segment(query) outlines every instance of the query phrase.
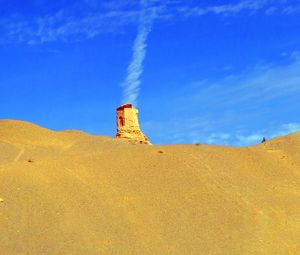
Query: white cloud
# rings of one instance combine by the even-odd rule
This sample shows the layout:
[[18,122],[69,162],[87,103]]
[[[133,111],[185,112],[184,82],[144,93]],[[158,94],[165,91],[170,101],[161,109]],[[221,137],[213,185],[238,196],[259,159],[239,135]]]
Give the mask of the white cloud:
[[5,28],[7,31],[8,40],[31,44],[38,44],[47,42],[62,41],[77,41],[84,40],[88,38],[92,38],[102,33],[113,32],[126,25],[134,23],[137,19],[138,11],[111,11],[103,13],[95,13],[78,17],[68,14],[63,10],[61,10],[52,15],[46,15],[48,16],[34,18],[34,20],[30,22],[17,17],[11,22],[5,22]]
[[295,3],[289,3],[286,1],[259,0],[258,0],[243,0],[238,2],[226,4],[213,5],[209,6],[181,6],[177,8],[177,11],[185,16],[202,16],[208,14],[224,15],[227,16],[233,14],[239,14],[237,13],[248,11],[249,14],[253,14],[261,10],[264,10],[264,13],[269,16],[278,13],[285,15],[289,15],[297,13],[300,11],[300,5]]
[[300,132],[300,123],[287,123],[289,124],[284,124],[278,129],[274,131],[269,134],[269,137],[274,138],[272,137],[282,136],[287,134],[296,132]]
[[140,83],[141,83],[140,79],[143,72],[143,63],[146,55],[147,45],[147,40],[148,36],[151,31],[154,18],[156,14],[156,9],[149,6],[148,0],[141,0],[141,4],[142,12],[140,18],[140,22],[137,36],[134,43],[133,50],[133,54],[131,62],[127,70],[127,77],[122,85],[124,90],[123,91],[123,100],[122,98],[123,103],[132,103],[133,105],[137,105],[137,99],[139,91]]
[[219,15],[222,14],[222,15],[226,15],[238,13],[242,11],[256,11],[264,7],[268,4],[269,0],[244,0],[239,2],[232,4],[214,5],[205,7],[195,6],[197,7],[183,7],[179,8],[179,11],[186,16],[201,16],[206,14],[211,13]]
[[177,119],[161,122],[149,121],[145,123],[142,123],[142,127],[147,135],[153,136],[152,132],[154,129],[157,136],[156,139],[168,143],[176,144],[185,143],[189,143],[193,144],[198,143],[214,145],[246,146],[262,143],[261,142],[264,136],[267,140],[297,132],[300,132],[300,123],[288,123],[280,125],[276,127],[269,127],[261,130],[251,131],[246,128],[236,128],[233,124],[231,132],[218,132],[219,127],[218,126],[217,120],[211,121],[204,118],[193,118],[183,120]]
[[209,144],[224,145],[247,146],[260,143],[265,136],[267,140],[286,135],[296,132],[300,132],[300,123],[287,123],[280,126],[274,129],[270,128],[270,129],[259,130],[251,133],[244,130],[235,130],[231,133],[212,133],[205,138],[202,142]]
[[228,145],[231,138],[231,134],[227,133],[213,133],[211,134],[206,138],[205,142],[208,144],[219,144]]
[[300,123],[288,123],[286,124],[280,125],[280,126],[274,129],[264,130],[258,131],[254,133],[245,135],[235,135],[236,139],[236,145],[241,146],[243,146],[255,144],[261,142],[263,137],[265,137],[268,139],[270,139],[282,136],[296,132],[300,132]]
[[[173,98],[168,104],[176,106],[180,105],[180,114],[177,118],[148,123],[145,127],[146,134],[166,143],[200,143],[241,146],[260,143],[263,137],[270,138],[283,135],[300,130],[300,125],[294,113],[300,108],[298,102],[300,99],[300,60],[295,52],[286,54],[285,65],[259,65],[239,75],[232,76],[214,81],[208,80],[200,81],[198,86],[193,83],[185,87],[181,93],[182,99]],[[154,134],[152,130],[156,130]]]
[[263,135],[259,133],[254,133],[256,134],[242,135],[236,135],[235,138],[235,145],[242,146],[250,145],[255,144],[261,142],[264,135]]
[[271,16],[269,15],[274,15],[278,10],[276,7],[272,6],[268,8],[269,9],[266,9],[265,13],[267,14],[265,15]]
[[[101,3],[95,0],[85,0],[81,2],[82,8],[75,7],[71,5],[64,9],[60,10],[55,13],[50,13],[44,16],[27,18],[21,13],[8,17],[0,17],[0,28],[3,32],[1,40],[2,43],[24,43],[35,44],[58,41],[70,41],[85,40],[96,36],[103,33],[123,31],[124,27],[130,24],[138,24],[140,13],[138,6],[139,1],[135,0],[130,1],[126,0],[101,1]],[[181,17],[200,16],[207,14],[223,15],[227,16],[236,14],[246,10],[250,15],[264,8],[266,15],[274,14],[274,8],[279,8],[282,14],[289,15],[300,11],[300,6],[296,4],[288,4],[284,1],[279,2],[275,2],[271,0],[242,0],[236,3],[215,5],[202,6],[198,5],[187,5],[186,1],[180,0],[166,0],[162,1],[154,0],[147,0],[158,10],[157,18],[162,20],[169,19],[177,19]],[[77,9],[83,10],[80,15],[76,14]]]
[[295,14],[300,12],[300,4],[296,4],[298,5],[291,5],[284,7],[283,11],[281,12],[284,14],[290,15]]
[[297,51],[291,54],[290,64],[284,65],[258,65],[252,70],[243,74],[237,75],[231,75],[221,80],[213,81],[206,81],[204,85],[202,80],[200,83],[201,85],[200,90],[197,95],[192,96],[192,101],[197,102],[200,100],[211,105],[218,105],[221,107],[239,105],[244,102],[250,102],[253,104],[260,102],[264,102],[293,93],[300,93],[300,58],[296,57],[298,56]]

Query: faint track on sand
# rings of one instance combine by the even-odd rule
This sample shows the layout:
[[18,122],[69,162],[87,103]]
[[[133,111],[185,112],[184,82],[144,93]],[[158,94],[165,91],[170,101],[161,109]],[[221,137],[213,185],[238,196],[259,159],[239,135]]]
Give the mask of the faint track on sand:
[[14,162],[20,161],[19,160],[24,153],[25,151],[25,149],[21,148],[23,149],[20,149],[19,153],[17,155],[14,160]]

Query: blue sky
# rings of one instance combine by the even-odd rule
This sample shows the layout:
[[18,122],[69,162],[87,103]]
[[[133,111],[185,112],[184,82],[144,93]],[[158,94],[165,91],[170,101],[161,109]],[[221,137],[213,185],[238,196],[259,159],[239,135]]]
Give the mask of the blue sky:
[[71,1],[29,0],[0,0],[0,86],[1,90],[0,119],[16,119],[30,121],[54,130],[79,129],[98,135],[114,136],[116,132],[115,108],[123,102],[131,101],[139,108],[141,127],[154,144],[197,143],[235,145],[239,146],[259,143],[263,135],[269,138],[300,130],[300,0],[232,0],[228,1],[162,0],[75,0]]

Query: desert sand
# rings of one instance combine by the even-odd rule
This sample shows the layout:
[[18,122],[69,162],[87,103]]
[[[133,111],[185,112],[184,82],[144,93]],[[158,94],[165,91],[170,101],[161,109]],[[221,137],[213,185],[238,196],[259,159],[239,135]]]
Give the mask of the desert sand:
[[163,146],[135,145],[125,141],[108,137],[93,136],[81,131],[66,131],[56,132],[26,122],[6,120],[1,120],[0,128],[0,255],[7,255],[49,255],[75,255],[79,254],[90,255],[167,255],[225,255],[263,254],[278,255],[300,254],[300,133],[295,133],[254,146],[237,148],[233,147],[201,145],[181,145]]

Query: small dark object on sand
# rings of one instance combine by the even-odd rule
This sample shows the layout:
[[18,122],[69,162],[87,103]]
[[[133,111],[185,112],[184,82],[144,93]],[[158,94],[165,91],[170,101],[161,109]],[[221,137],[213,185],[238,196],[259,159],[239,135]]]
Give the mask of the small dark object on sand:
[[28,163],[33,163],[33,161],[34,160],[30,159],[29,158]]
[[266,142],[266,138],[264,136],[261,143],[265,143]]

